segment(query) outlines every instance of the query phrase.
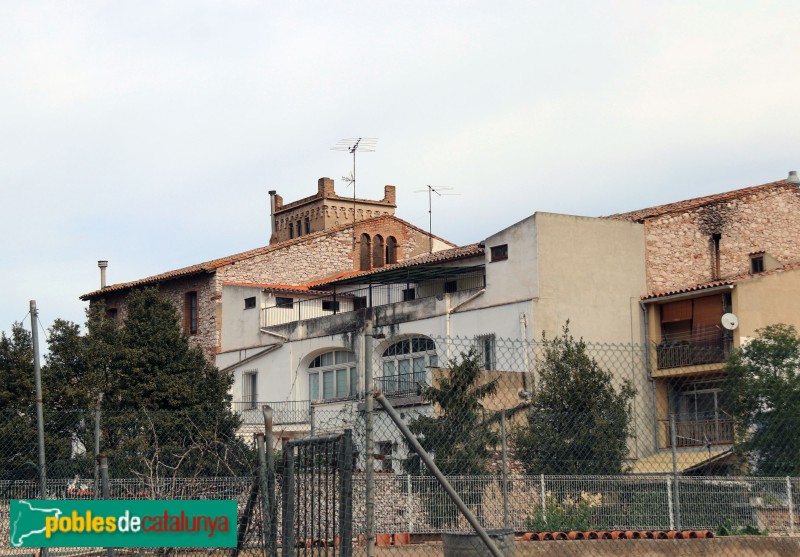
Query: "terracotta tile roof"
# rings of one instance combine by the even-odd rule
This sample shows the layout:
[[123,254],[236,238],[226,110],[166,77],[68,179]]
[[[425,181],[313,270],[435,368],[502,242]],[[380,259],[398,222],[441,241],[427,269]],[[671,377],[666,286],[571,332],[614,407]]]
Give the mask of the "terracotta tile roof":
[[800,194],[800,188],[784,180],[740,189],[728,192],[690,199],[624,213],[614,214],[607,217],[614,219],[641,222],[647,219],[673,213],[683,212],[694,208],[713,203],[736,199],[760,193],[770,189],[785,189]]
[[787,263],[782,267],[758,273],[747,273],[724,279],[702,283],[668,291],[657,292],[640,297],[643,300],[651,300],[657,298],[679,294],[695,292],[717,287],[721,286],[732,285],[737,283],[762,277],[800,269],[800,262]]
[[[141,286],[156,284],[165,281],[203,273],[210,273],[221,267],[251,258],[307,242],[345,230],[353,228],[353,223],[348,223],[286,241],[262,247],[213,260],[189,266],[129,282],[116,284],[81,295],[79,298],[84,301],[98,298],[110,292],[117,292]],[[428,233],[410,223],[391,215],[383,215],[356,222],[357,226],[382,220],[393,220],[424,234]],[[449,245],[453,244],[434,235],[433,237]]]
[[303,293],[317,295],[320,293],[316,291],[310,291],[308,285],[293,285],[279,284],[257,283],[225,281],[222,285],[253,287],[278,292]]
[[444,263],[477,256],[482,256],[485,248],[478,243],[468,245],[421,255],[397,263],[366,271],[359,271],[337,275],[309,284],[309,286],[316,287],[332,284],[338,280],[360,276],[368,276],[392,270],[397,269],[421,266],[436,263]]

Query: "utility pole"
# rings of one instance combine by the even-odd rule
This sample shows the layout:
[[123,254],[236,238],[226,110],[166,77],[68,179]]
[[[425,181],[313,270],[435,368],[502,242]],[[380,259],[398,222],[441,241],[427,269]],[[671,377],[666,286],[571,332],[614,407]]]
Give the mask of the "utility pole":
[[[44,433],[43,399],[41,379],[40,356],[38,333],[38,312],[35,300],[30,300],[30,306],[32,341],[34,362],[35,390],[38,442],[38,456],[40,487],[40,499],[47,499]],[[41,557],[47,557],[48,548],[41,548]]]

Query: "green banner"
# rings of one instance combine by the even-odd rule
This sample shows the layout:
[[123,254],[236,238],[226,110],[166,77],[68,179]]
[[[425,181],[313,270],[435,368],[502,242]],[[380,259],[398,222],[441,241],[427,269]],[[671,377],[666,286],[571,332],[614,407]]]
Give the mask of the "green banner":
[[10,547],[22,547],[236,547],[237,501],[230,500],[11,500],[10,505]]

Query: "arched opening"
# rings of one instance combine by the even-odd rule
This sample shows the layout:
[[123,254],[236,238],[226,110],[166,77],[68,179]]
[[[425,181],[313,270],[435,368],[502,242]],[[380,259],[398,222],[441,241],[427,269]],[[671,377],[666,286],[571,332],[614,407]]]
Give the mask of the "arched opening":
[[371,267],[371,242],[369,234],[362,234],[360,238],[360,257],[359,270],[369,270]]
[[378,387],[387,393],[408,392],[416,392],[419,384],[425,382],[430,383],[429,367],[438,367],[438,357],[435,343],[432,339],[422,336],[403,339],[394,343],[385,349],[382,355],[382,377],[375,379],[379,383]]
[[376,235],[373,239],[373,251],[372,264],[373,268],[379,268],[384,266],[384,243],[383,239],[381,235]]
[[394,236],[389,236],[386,240],[386,245],[385,249],[386,253],[385,261],[387,265],[390,264],[397,263],[397,242]]
[[359,380],[354,352],[342,350],[333,350],[319,355],[308,366],[309,399],[313,401],[318,400],[333,400],[357,396],[359,389]]

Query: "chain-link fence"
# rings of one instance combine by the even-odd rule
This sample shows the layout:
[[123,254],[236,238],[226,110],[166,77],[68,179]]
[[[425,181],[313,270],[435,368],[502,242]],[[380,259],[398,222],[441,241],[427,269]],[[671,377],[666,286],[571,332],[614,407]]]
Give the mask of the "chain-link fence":
[[[94,455],[99,452],[108,458],[110,499],[235,499],[239,502],[240,551],[256,554],[442,554],[459,547],[468,552],[482,548],[481,529],[501,554],[647,554],[657,545],[663,555],[758,555],[760,551],[796,552],[800,482],[800,410],[784,397],[782,406],[769,406],[773,392],[745,390],[725,360],[731,353],[724,345],[599,345],[566,336],[535,342],[499,339],[492,335],[461,338],[374,335],[366,345],[367,358],[318,358],[299,382],[297,401],[235,403],[231,411],[115,412],[109,400],[102,409],[77,412],[45,408],[44,437],[48,479],[45,497],[56,499],[101,498],[101,479]],[[4,410],[0,416],[0,517],[3,545],[8,548],[9,500],[40,497],[36,420],[29,411]],[[259,455],[253,435],[267,429],[269,465]],[[271,428],[265,428],[263,403],[272,408]],[[760,403],[746,412],[750,398]]]

